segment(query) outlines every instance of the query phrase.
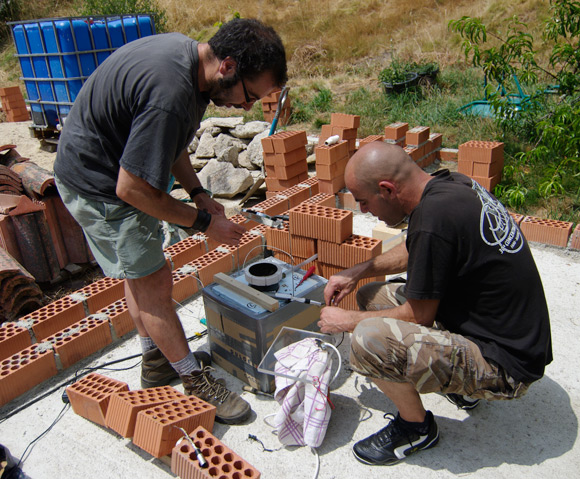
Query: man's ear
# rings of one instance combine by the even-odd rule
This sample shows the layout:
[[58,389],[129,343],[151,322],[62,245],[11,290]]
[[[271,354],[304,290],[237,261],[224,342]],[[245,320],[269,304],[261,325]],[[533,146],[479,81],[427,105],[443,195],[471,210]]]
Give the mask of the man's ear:
[[234,74],[235,74],[237,67],[237,62],[232,57],[228,56],[220,62],[219,69],[219,73],[221,73],[223,77],[230,76]]
[[385,198],[390,198],[397,195],[397,190],[396,186],[393,182],[385,180],[383,180],[378,183],[380,194]]

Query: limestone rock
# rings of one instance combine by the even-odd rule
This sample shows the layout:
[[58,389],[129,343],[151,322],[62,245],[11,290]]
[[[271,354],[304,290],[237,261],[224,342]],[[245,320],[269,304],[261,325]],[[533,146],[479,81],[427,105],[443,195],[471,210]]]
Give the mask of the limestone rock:
[[263,150],[261,140],[269,135],[269,130],[264,130],[264,131],[254,137],[254,139],[250,143],[247,148],[249,161],[259,169],[261,169],[263,162],[263,155],[262,157]]
[[248,151],[246,150],[242,150],[238,155],[238,162],[239,166],[247,169],[248,170],[257,170],[258,168],[250,161]]
[[260,121],[252,121],[247,123],[238,125],[229,132],[232,136],[239,138],[247,139],[251,139],[262,132],[270,127],[270,125],[268,122]]
[[215,157],[215,152],[214,147],[217,140],[208,132],[204,132],[201,137],[199,144],[196,150],[196,158],[211,158]]
[[226,162],[230,163],[237,168],[239,166],[238,161],[238,150],[233,146],[229,146],[222,149],[218,152],[216,152],[216,159],[221,162]]
[[230,163],[217,161],[217,159],[211,159],[198,175],[199,180],[204,187],[211,190],[216,197],[220,197],[231,198],[237,194],[244,192],[253,185],[253,179],[251,174],[246,169],[240,168],[236,168]]
[[195,135],[191,143],[189,144],[188,149],[188,153],[192,154],[195,153],[196,150],[199,144],[199,138],[196,136]]

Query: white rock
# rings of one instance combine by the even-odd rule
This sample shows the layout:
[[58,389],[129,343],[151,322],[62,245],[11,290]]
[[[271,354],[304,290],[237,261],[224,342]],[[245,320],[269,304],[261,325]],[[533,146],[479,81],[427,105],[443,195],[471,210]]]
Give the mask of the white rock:
[[269,136],[269,130],[264,130],[263,132],[255,136],[253,140],[250,143],[247,148],[249,161],[259,169],[261,169],[263,162],[263,155],[262,157],[263,150],[261,142],[262,138]]
[[249,170],[257,170],[258,168],[250,161],[248,151],[244,150],[245,151],[241,151],[238,155],[238,162],[239,166],[245,168]]
[[268,122],[260,121],[252,121],[245,124],[238,125],[230,131],[230,134],[238,138],[250,139],[261,133],[270,127],[270,125]]
[[196,158],[211,158],[215,157],[215,152],[214,148],[216,140],[210,133],[206,131],[202,135],[198,146],[196,150]]
[[192,141],[188,147],[188,153],[192,154],[195,153],[196,150],[199,144],[199,138],[196,136],[195,135]]
[[220,162],[215,159],[208,162],[208,163],[198,175],[199,180],[204,187],[211,190],[215,196],[229,198],[244,192],[252,186],[254,182],[251,174],[245,168],[236,168],[230,163],[224,162]]
[[238,161],[238,150],[234,146],[230,146],[220,150],[218,153],[216,150],[216,159],[221,162],[226,162],[230,163],[235,167],[239,166]]

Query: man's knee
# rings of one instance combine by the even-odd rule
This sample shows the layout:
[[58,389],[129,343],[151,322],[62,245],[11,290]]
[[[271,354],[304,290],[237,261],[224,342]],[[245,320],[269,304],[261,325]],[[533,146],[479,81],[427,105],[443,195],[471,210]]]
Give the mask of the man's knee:
[[164,263],[164,266],[149,275],[133,279],[126,279],[127,283],[133,292],[137,300],[147,299],[146,298],[158,300],[161,299],[171,299],[173,282],[172,273],[168,265]]

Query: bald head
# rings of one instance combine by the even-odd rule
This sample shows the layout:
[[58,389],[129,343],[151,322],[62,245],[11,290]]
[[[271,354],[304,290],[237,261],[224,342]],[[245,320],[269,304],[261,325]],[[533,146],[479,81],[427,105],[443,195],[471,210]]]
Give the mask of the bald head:
[[414,175],[422,171],[412,160],[402,147],[377,141],[370,143],[357,151],[349,161],[346,168],[345,175],[345,179],[349,189],[353,189],[370,188],[374,192],[378,191],[379,183],[384,180],[392,182],[395,184],[401,184]]

